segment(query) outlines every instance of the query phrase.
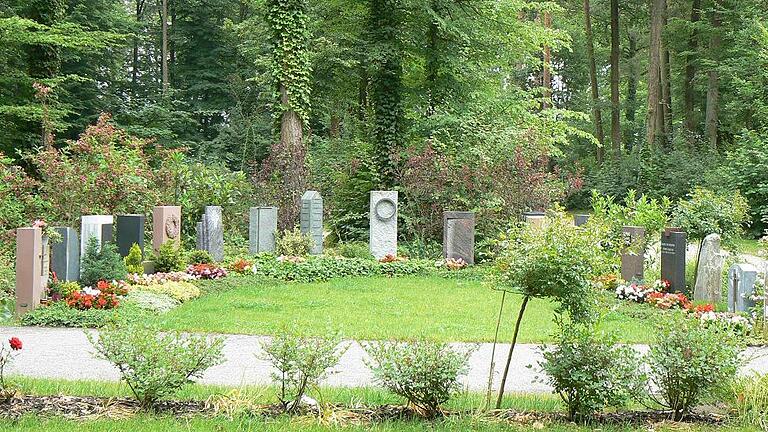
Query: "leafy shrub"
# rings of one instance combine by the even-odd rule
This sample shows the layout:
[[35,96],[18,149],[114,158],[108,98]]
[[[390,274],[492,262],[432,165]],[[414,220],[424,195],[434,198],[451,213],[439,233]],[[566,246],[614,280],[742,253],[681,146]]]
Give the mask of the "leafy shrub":
[[180,282],[171,281],[161,284],[152,284],[144,286],[137,286],[135,290],[167,295],[179,302],[185,302],[200,296],[201,292],[199,288],[193,284],[188,282]]
[[643,386],[643,380],[640,375],[641,363],[638,354],[631,347],[615,345],[615,337],[599,334],[594,326],[577,323],[560,323],[560,332],[557,345],[543,352],[544,361],[539,364],[548,377],[548,382],[567,406],[569,420],[584,419],[607,407],[622,407],[639,394]]
[[58,301],[66,298],[70,296],[74,293],[82,290],[82,288],[78,282],[71,281],[69,282],[63,282],[55,280],[48,286],[48,296],[54,301]]
[[326,281],[335,278],[384,275],[392,277],[405,275],[422,274],[434,270],[433,262],[421,260],[410,260],[382,263],[369,259],[332,257],[326,256],[314,256],[299,260],[278,259],[270,255],[261,255],[255,259],[255,274],[285,281],[294,281],[308,283]]
[[724,246],[734,247],[743,233],[743,225],[747,220],[748,204],[742,195],[737,191],[733,192],[717,193],[708,189],[696,188],[689,194],[687,199],[681,199],[676,206],[673,224],[683,229],[687,234],[689,239],[703,240],[707,235],[715,233],[721,235]]
[[415,236],[416,237],[408,241],[398,242],[398,255],[410,258],[435,260],[442,257],[442,245],[436,241]]
[[768,225],[768,184],[765,180],[765,174],[768,170],[768,137],[765,132],[743,131],[741,135],[737,137],[737,141],[732,150],[727,153],[726,161],[723,165],[726,174],[725,178],[730,187],[741,192],[749,202],[753,233],[761,234]]
[[761,375],[755,374],[748,377],[742,377],[736,380],[732,386],[733,399],[729,402],[734,409],[738,416],[739,420],[746,424],[755,426],[762,430],[768,429],[768,374]]
[[278,233],[276,240],[276,250],[279,255],[290,256],[307,256],[314,245],[313,239],[307,234],[302,233],[299,228],[295,228],[292,230],[284,230],[280,233]]
[[214,262],[213,258],[209,252],[205,250],[193,250],[188,253],[187,256],[186,262],[193,265],[198,264],[210,264]]
[[340,243],[337,247],[337,251],[339,255],[346,258],[374,259],[370,252],[369,245],[365,243],[361,242],[349,242],[347,243]]
[[299,408],[301,399],[309,388],[318,386],[321,380],[329,373],[329,369],[335,366],[348,347],[340,346],[341,340],[339,334],[329,334],[323,337],[316,337],[306,336],[289,329],[285,328],[264,345],[265,357],[278,372],[271,374],[279,389],[278,398],[286,411],[294,411]]
[[0,342],[0,402],[7,402],[15,395],[16,389],[9,383],[6,380],[5,372],[10,364],[15,358],[23,347],[22,341],[17,337],[11,337],[8,341],[8,347],[6,348],[5,341]]
[[369,366],[377,383],[396,394],[405,398],[427,417],[432,417],[438,413],[441,405],[450,399],[453,394],[460,389],[459,377],[468,371],[468,360],[473,350],[458,351],[443,343],[421,340],[413,342],[375,342],[367,344],[365,348],[371,359]]
[[5,299],[10,299],[15,298],[15,286],[16,280],[14,259],[12,255],[0,253],[0,300]]
[[170,272],[177,272],[185,270],[186,263],[183,250],[179,245],[171,241],[169,241],[162,244],[158,250],[153,256],[153,259],[156,271],[165,273]]
[[143,262],[143,258],[141,250],[138,244],[134,243],[131,247],[128,255],[124,258],[124,262],[126,269],[128,273],[139,274],[144,274]]
[[178,306],[180,302],[169,295],[142,289],[143,290],[132,290],[128,295],[126,302],[135,305],[137,308],[157,313],[165,313]]
[[85,254],[82,260],[80,281],[85,286],[95,286],[101,280],[120,280],[126,278],[127,272],[123,259],[120,256],[115,245],[110,243],[104,243],[100,248],[98,240],[94,237],[92,237],[87,240]]
[[254,263],[248,260],[240,258],[232,262],[228,267],[229,269],[238,274],[249,274],[253,273],[255,268]]
[[[606,240],[609,247],[618,253],[624,246],[624,242],[622,230],[624,226],[640,226],[646,229],[646,243],[651,244],[659,238],[661,232],[667,224],[667,214],[672,204],[667,197],[658,200],[642,195],[638,196],[634,190],[629,190],[624,198],[623,203],[619,203],[611,196],[600,195],[597,191],[593,191],[591,203],[592,213],[588,222],[588,228],[594,226],[597,222],[609,226],[609,236]],[[645,250],[637,252],[642,254]]]
[[224,338],[198,335],[162,332],[158,328],[147,325],[125,324],[116,326],[111,326],[101,331],[97,337],[88,334],[89,339],[101,357],[113,363],[143,408],[151,408],[159,399],[173,395],[184,386],[192,382],[190,378],[199,378],[209,368],[223,362],[222,350],[224,342]]
[[38,184],[34,179],[27,175],[22,167],[13,165],[13,160],[0,153],[0,255],[12,255],[14,251],[15,240],[13,230],[19,227],[27,225],[34,217],[40,215],[47,202],[34,192]]
[[649,369],[650,383],[653,389],[659,389],[650,393],[652,399],[662,406],[673,410],[675,419],[681,419],[683,415],[705,398],[714,394],[731,384],[736,376],[740,363],[739,355],[743,347],[743,343],[740,338],[726,328],[716,325],[700,326],[698,320],[679,319],[666,321],[659,329],[646,359]]
[[92,328],[98,328],[124,320],[136,320],[141,314],[138,310],[130,305],[125,304],[116,309],[97,309],[93,308],[86,310],[82,310],[71,308],[64,302],[56,302],[43,307],[39,307],[25,314],[21,318],[21,323],[26,326],[57,327]]

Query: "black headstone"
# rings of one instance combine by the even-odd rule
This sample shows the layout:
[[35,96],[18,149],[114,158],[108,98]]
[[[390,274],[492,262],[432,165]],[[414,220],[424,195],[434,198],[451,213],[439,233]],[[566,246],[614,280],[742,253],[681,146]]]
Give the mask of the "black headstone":
[[126,257],[129,253],[130,249],[133,244],[138,244],[143,256],[144,250],[144,238],[145,216],[137,214],[130,214],[128,215],[118,215],[116,224],[117,226],[117,242],[118,250],[121,256]]
[[686,293],[686,258],[687,238],[686,233],[677,228],[666,228],[662,235],[661,242],[661,278],[670,281],[670,292],[678,292]]

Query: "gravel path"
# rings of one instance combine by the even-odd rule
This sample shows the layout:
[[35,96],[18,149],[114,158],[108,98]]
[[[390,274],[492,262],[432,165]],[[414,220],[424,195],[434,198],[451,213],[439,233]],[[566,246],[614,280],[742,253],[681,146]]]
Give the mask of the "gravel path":
[[[119,377],[117,370],[108,362],[96,358],[83,330],[62,328],[0,327],[0,337],[18,336],[24,342],[24,348],[9,370],[11,375],[15,374],[41,378],[82,379],[117,381]],[[248,384],[269,384],[271,370],[268,363],[257,358],[262,352],[260,346],[268,338],[261,336],[227,335],[224,351],[226,362],[207,371],[201,383],[237,386]],[[536,381],[537,370],[527,366],[537,364],[540,358],[538,345],[522,344],[516,347],[506,389],[516,392],[550,392],[550,387]],[[350,346],[337,367],[338,373],[332,374],[325,384],[332,386],[368,386],[373,384],[371,375],[365,364],[366,353],[357,342],[347,342]],[[492,345],[486,343],[478,345],[470,360],[470,371],[463,381],[469,390],[480,391],[486,389]],[[768,374],[768,348],[750,348],[746,354],[752,359],[741,373],[755,371]],[[509,345],[500,343],[496,350],[496,378],[498,382]],[[646,346],[635,346],[639,351],[646,351]],[[468,346],[472,344],[456,344],[460,346]]]

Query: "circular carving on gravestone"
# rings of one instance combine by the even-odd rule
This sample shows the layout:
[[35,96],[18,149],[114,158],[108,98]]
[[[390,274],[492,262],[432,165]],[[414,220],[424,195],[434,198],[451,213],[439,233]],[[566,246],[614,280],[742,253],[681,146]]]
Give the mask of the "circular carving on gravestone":
[[167,235],[170,239],[174,239],[178,237],[179,233],[179,227],[180,223],[179,218],[175,215],[170,215],[165,222],[165,231]]
[[375,206],[375,214],[378,219],[384,221],[391,219],[396,215],[397,207],[394,201],[388,198],[383,198],[377,202]]

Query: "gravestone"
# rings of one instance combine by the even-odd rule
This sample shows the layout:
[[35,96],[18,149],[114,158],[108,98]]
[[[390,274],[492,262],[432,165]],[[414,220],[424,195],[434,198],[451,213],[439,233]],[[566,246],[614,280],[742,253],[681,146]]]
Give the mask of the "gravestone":
[[128,214],[126,215],[118,215],[116,223],[117,233],[117,243],[119,254],[123,257],[127,257],[133,244],[137,244],[141,250],[142,258],[144,254],[144,238],[145,216],[138,214]]
[[699,257],[699,263],[696,281],[694,288],[694,300],[712,303],[716,303],[721,300],[722,278],[722,273],[725,256],[720,249],[721,237],[717,234],[710,234],[704,239]]
[[444,227],[443,234],[443,255],[445,259],[461,259],[470,264],[474,264],[474,245],[475,223],[475,216],[474,212],[449,211],[444,211],[443,216]]
[[108,243],[112,243],[114,239],[114,231],[113,224],[104,224],[101,228],[101,243],[103,244]]
[[204,239],[204,225],[202,221],[196,223],[196,249],[199,250],[205,250]]
[[397,252],[397,227],[398,205],[398,191],[370,191],[369,238],[369,248],[372,255],[377,259],[381,259],[388,255],[396,256]]
[[43,279],[43,249],[42,230],[38,228],[30,228],[26,227],[16,229],[16,283],[15,287],[16,301],[15,316],[20,316],[38,307],[44,292]]
[[581,226],[587,223],[589,219],[590,215],[588,214],[574,214],[574,225],[577,226]]
[[275,235],[277,231],[278,211],[278,207],[251,207],[249,214],[249,252],[253,255],[266,252],[275,252]]
[[80,246],[77,232],[73,228],[65,227],[54,227],[55,231],[61,236],[61,241],[51,244],[51,269],[59,281],[78,281],[80,273]]
[[156,206],[153,210],[153,248],[156,252],[160,247],[164,242],[172,241],[180,245],[181,229],[181,207],[177,206]]
[[731,312],[746,312],[755,305],[754,301],[750,298],[753,292],[755,283],[757,279],[757,269],[751,264],[742,263],[732,265],[729,270],[728,275],[728,310]]
[[[89,215],[81,217],[80,250],[80,255],[84,257],[88,241],[92,238],[96,238],[99,245],[105,242],[111,241],[111,227],[114,221],[113,215]],[[104,227],[108,225],[108,229]]]
[[623,244],[621,256],[621,278],[626,281],[639,280],[643,280],[644,276],[645,250],[646,246],[645,235],[645,228],[637,226],[624,226],[622,229],[622,238]]
[[221,206],[206,206],[202,220],[203,230],[203,244],[205,248],[211,255],[215,262],[222,262],[224,258],[224,248],[222,210]]
[[686,233],[677,228],[666,228],[661,237],[661,278],[670,282],[669,292],[686,292],[686,274],[685,276],[687,238]]
[[311,254],[316,255],[322,254],[323,250],[323,200],[318,191],[306,191],[303,195],[301,199],[300,226],[301,232],[311,237],[313,241],[313,245],[310,251]]

